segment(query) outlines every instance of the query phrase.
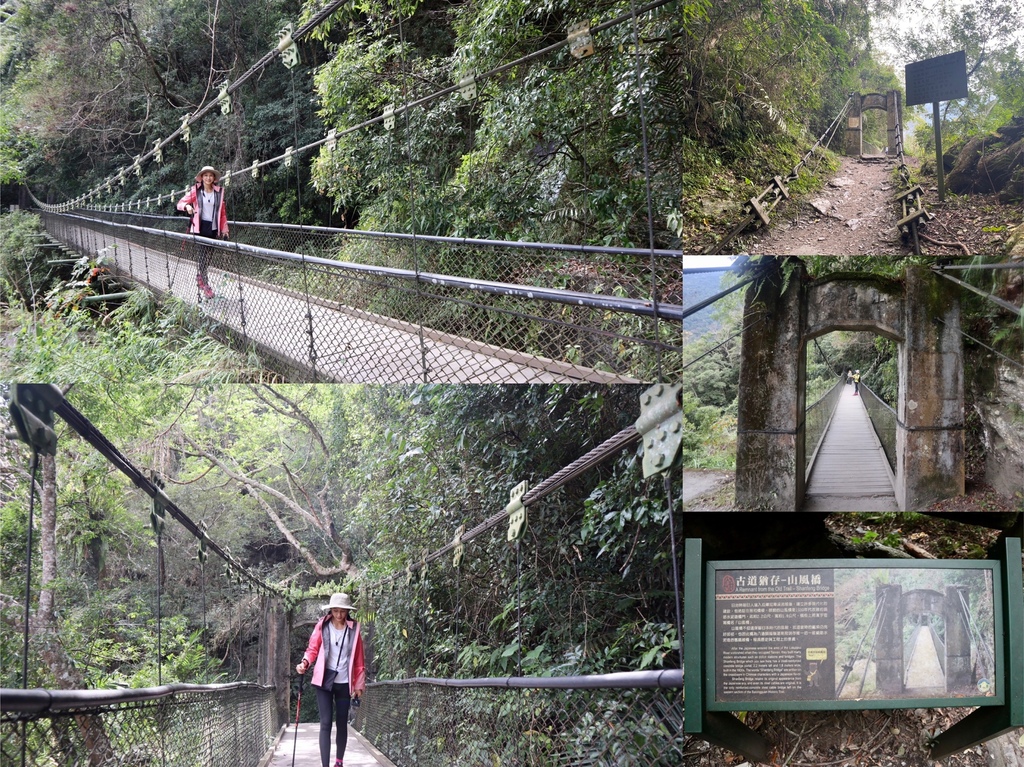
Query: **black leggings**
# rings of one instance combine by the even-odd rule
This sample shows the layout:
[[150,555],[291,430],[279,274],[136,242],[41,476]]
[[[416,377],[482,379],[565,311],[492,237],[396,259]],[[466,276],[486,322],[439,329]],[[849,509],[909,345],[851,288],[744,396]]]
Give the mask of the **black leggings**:
[[[208,267],[213,254],[213,248],[204,245],[197,244],[198,277],[204,282],[208,282]],[[204,238],[216,240],[219,234],[211,221],[200,220],[200,227],[199,236]]]
[[322,767],[330,767],[329,761],[332,720],[336,717],[337,728],[336,751],[336,758],[340,759],[344,757],[347,740],[347,724],[350,705],[349,684],[335,683],[330,691],[326,691],[319,687],[315,687],[320,718],[319,743]]

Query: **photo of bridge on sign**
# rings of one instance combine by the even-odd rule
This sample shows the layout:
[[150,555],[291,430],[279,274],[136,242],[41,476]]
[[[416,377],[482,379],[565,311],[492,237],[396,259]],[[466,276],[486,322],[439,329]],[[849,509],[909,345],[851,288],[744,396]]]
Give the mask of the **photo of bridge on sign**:
[[702,538],[687,538],[685,586],[686,627],[685,731],[758,761],[766,759],[771,744],[730,712],[765,711],[931,708],[974,706],[978,708],[931,742],[931,756],[936,759],[1024,725],[1024,682],[1020,661],[1024,640],[1020,538],[1007,537],[996,560],[922,560],[804,559],[704,560]]

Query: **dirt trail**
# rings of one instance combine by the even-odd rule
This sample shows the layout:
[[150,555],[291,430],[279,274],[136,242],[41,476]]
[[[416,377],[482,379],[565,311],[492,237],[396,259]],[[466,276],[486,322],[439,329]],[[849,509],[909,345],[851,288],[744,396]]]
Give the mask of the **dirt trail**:
[[[912,251],[902,243],[896,227],[897,215],[892,178],[892,163],[887,161],[863,161],[858,158],[842,157],[840,167],[835,176],[822,189],[803,200],[790,202],[789,207],[798,209],[796,216],[787,221],[776,218],[768,232],[759,232],[748,246],[748,253],[758,255],[904,255]],[[783,205],[777,212],[786,213]]]

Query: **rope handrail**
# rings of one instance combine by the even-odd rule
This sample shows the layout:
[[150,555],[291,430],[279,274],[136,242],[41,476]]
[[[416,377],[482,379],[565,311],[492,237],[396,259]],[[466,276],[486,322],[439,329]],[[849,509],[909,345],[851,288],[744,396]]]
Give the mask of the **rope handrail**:
[[128,703],[138,703],[170,697],[183,693],[208,693],[244,689],[274,689],[273,687],[250,682],[200,684],[175,683],[153,687],[109,690],[88,689],[74,690],[36,688],[32,689],[0,688],[0,712],[7,714],[27,714],[36,716],[50,712],[76,711]]
[[638,689],[683,688],[683,669],[667,669],[663,670],[621,672],[593,675],[553,677],[526,677],[518,676],[460,679],[421,677],[392,680],[381,680],[373,682],[368,686],[397,686],[415,684],[462,688],[568,689]]

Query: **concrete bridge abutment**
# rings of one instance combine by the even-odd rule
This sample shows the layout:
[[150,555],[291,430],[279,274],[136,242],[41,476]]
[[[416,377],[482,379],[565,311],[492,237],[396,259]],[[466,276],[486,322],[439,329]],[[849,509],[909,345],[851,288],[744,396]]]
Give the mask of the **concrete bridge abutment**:
[[901,281],[868,274],[835,274],[814,282],[808,280],[804,263],[796,257],[763,260],[761,274],[746,291],[738,416],[736,501],[738,508],[750,510],[794,511],[801,507],[805,490],[805,454],[815,446],[805,444],[805,347],[813,338],[837,330],[870,331],[898,342],[899,393],[896,449],[895,494],[900,510],[920,509],[939,499],[964,493],[963,374],[959,299],[954,285],[949,289],[924,267],[909,267]]

